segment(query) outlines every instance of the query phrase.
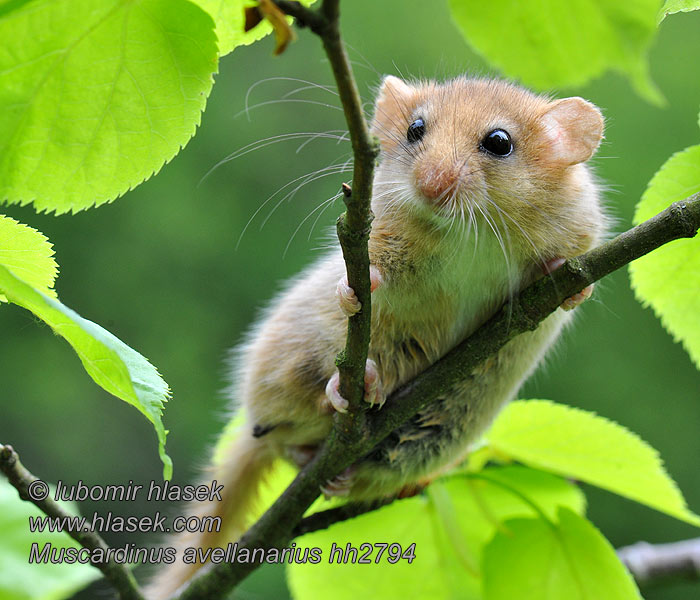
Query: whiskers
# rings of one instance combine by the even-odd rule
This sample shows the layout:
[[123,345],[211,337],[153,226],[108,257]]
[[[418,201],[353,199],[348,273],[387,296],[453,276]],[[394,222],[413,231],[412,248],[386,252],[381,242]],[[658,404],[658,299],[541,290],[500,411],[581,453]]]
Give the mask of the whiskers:
[[[266,151],[263,161],[264,170],[259,168],[260,159],[255,163],[254,170],[265,174],[262,183],[273,181],[275,173],[281,172],[291,162],[290,158],[305,151],[306,156],[313,156],[317,166],[320,156],[330,163],[294,178],[280,187],[261,202],[257,197],[254,201],[255,210],[241,231],[235,246],[238,249],[246,233],[255,221],[260,220],[260,229],[264,228],[282,205],[293,202],[306,187],[312,185],[315,198],[325,198],[322,202],[314,201],[308,213],[300,215],[301,222],[291,225],[296,227],[286,245],[283,256],[287,253],[293,241],[304,226],[310,224],[309,239],[324,214],[340,198],[340,180],[335,187],[331,197],[327,196],[328,192],[315,193],[324,178],[336,177],[352,171],[352,159],[347,151],[348,133],[345,128],[328,129],[321,131],[295,131],[272,135],[247,144],[230,153],[210,168],[197,185],[202,185],[219,169],[235,160],[245,157],[256,151]],[[332,126],[337,122],[338,127],[344,127],[345,123],[336,116],[336,111],[342,112],[335,88],[301,78],[285,77],[269,77],[253,83],[246,93],[243,110],[235,114],[234,119],[244,115],[250,121],[254,109],[281,104],[302,103],[332,109],[332,116],[315,111],[314,122],[325,121]],[[258,102],[253,102],[254,93],[264,84],[269,84],[276,88],[275,98],[264,98]],[[273,157],[269,158],[270,146],[283,143]],[[281,112],[275,114],[275,120],[279,120]],[[245,166],[250,169],[250,158]],[[336,147],[340,148],[338,152],[331,151]],[[314,150],[309,154],[312,145]],[[333,161],[333,154],[337,155]]]
[[[514,239],[513,233],[522,238],[529,244],[538,260],[544,264],[536,246],[523,228],[519,225],[514,217],[510,215],[493,200],[487,189],[465,190],[459,188],[467,178],[473,181],[478,169],[472,169],[457,180],[435,200],[437,211],[441,218],[440,226],[445,237],[454,248],[448,260],[464,260],[464,247],[471,246],[471,262],[466,272],[471,272],[475,261],[485,261],[493,265],[493,278],[501,281],[503,299],[508,302],[509,320],[511,316],[512,300],[522,282],[523,261],[516,244],[521,243]],[[490,268],[481,264],[478,270],[482,272]]]
[[[250,122],[250,110],[268,105],[288,102],[307,103],[312,105],[321,106],[337,110],[343,110],[336,104],[329,104],[326,102],[302,98],[291,98],[301,92],[309,90],[318,90],[330,94],[335,97],[339,96],[337,92],[333,87],[323,85],[303,79],[277,76],[263,79],[256,82],[250,86],[245,96],[244,109],[233,116],[236,118],[244,113]],[[286,93],[280,98],[268,101],[261,102],[251,106],[250,103],[250,97],[253,91],[260,85],[276,81],[301,83],[302,85]]]
[[415,193],[412,186],[406,181],[399,176],[395,179],[385,179],[375,180],[373,195],[373,209],[376,212],[375,217],[386,217],[393,220],[398,215],[405,214],[411,211],[415,203]]
[[272,136],[251,143],[235,151],[215,164],[202,178],[198,184],[199,187],[220,167],[243,156],[250,153],[280,142],[304,140],[297,148],[295,153],[298,153],[308,144],[313,141],[321,139],[330,139],[340,143],[348,140],[347,131],[343,130],[330,130],[323,132],[294,132]]
[[[271,195],[257,208],[244,227],[236,244],[237,249],[250,225],[267,205],[279,196],[278,200],[265,217],[260,226],[261,231],[277,209],[286,201],[291,201],[304,186],[329,176],[342,174],[352,170],[352,158],[342,163],[331,164],[321,169],[316,170],[296,178],[284,185]],[[336,194],[320,204],[309,213],[299,225],[292,235],[284,251],[286,253],[292,241],[302,226],[316,211],[323,209],[312,226],[312,231],[323,213],[341,194]],[[285,194],[281,195],[284,190],[288,190]]]

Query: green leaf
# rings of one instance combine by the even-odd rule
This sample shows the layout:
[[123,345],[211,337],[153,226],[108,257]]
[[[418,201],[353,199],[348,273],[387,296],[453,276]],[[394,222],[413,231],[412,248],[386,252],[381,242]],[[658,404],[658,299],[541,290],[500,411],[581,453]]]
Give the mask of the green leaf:
[[0,200],[25,204],[33,201],[37,210],[76,211],[108,202],[150,177],[178,153],[195,132],[217,69],[217,49],[212,20],[203,10],[185,0],[35,0],[6,3],[0,14],[0,166]]
[[153,424],[158,438],[160,458],[164,465],[164,478],[169,479],[172,474],[172,462],[165,452],[166,431],[161,420],[164,404],[169,396],[168,387],[156,370],[145,358],[100,326],[85,319],[58,301],[41,293],[16,277],[7,269],[0,264],[0,292],[4,293],[9,301],[25,308],[44,321],[70,344],[79,356],[85,369],[95,382],[108,392],[134,406]]
[[[534,516],[542,512],[554,516],[560,505],[582,513],[584,506],[583,496],[578,488],[556,476],[520,466],[489,467],[480,475],[458,473],[432,483],[423,496],[404,499],[375,511],[304,536],[295,541],[300,548],[319,547],[322,551],[321,564],[295,564],[287,566],[288,582],[296,600],[331,597],[335,600],[354,600],[361,596],[381,597],[387,600],[402,600],[406,597],[481,600],[481,578],[474,570],[480,563],[482,547],[493,535],[504,519],[520,516]],[[347,543],[358,549],[363,542],[374,543],[380,542],[399,543],[404,550],[412,543],[416,544],[416,558],[411,564],[403,559],[392,565],[383,560],[378,564],[328,564],[333,544],[345,550]]]
[[680,12],[688,12],[700,9],[700,0],[667,0],[659,12],[657,21],[660,24],[668,15]]
[[267,35],[273,30],[271,26],[266,20],[248,32],[244,32],[244,7],[256,4],[252,2],[243,0],[191,0],[210,15],[216,23],[215,31],[218,39],[219,55],[224,56],[232,51],[237,47],[243,45],[249,45]]
[[[474,502],[474,506],[498,516],[500,520],[517,515],[533,515],[542,513],[552,519],[556,518],[559,507],[566,506],[578,514],[584,515],[586,507],[585,496],[579,487],[560,477],[547,472],[519,465],[510,465],[498,467],[491,466],[476,474],[467,474],[471,481],[471,494],[464,494],[455,489],[453,496],[460,498],[457,502],[459,513],[473,512],[472,505],[464,503]],[[448,477],[447,481],[459,480],[462,475],[456,474]],[[464,519],[465,524],[470,521]],[[488,538],[491,534],[482,537]]]
[[[59,600],[72,597],[78,591],[101,576],[99,571],[88,564],[75,563],[71,564],[36,563],[32,564],[28,562],[32,543],[38,543],[40,552],[46,542],[57,548],[80,547],[66,533],[45,531],[41,533],[31,533],[28,526],[28,518],[42,516],[41,511],[30,503],[20,500],[17,492],[4,478],[0,478],[0,529],[2,536],[0,547],[0,597],[4,600]],[[77,514],[75,507],[69,503],[60,502],[62,506],[72,514]]]
[[449,0],[453,19],[466,40],[491,63],[509,77],[516,78],[537,89],[546,90],[556,87],[580,86],[610,69],[617,69],[627,74],[641,95],[653,102],[660,103],[663,99],[649,77],[646,53],[655,34],[659,0],[580,0],[576,2],[562,2],[558,0],[541,0],[537,2],[525,2],[518,0],[503,0],[496,2],[484,2],[480,0]]
[[[696,238],[677,240],[663,246],[630,264],[629,268],[632,286],[638,299],[646,306],[650,306],[677,343],[681,342],[696,365],[700,369],[700,238]],[[666,208],[673,202],[680,201],[700,190],[700,144],[688,148],[671,156],[651,180],[637,207],[634,219],[636,224],[644,221]]]
[[[254,6],[255,2],[251,0],[191,0],[209,13],[216,23],[216,32],[219,42],[219,56],[224,56],[239,46],[251,44],[272,32],[272,26],[268,21],[264,20],[248,32],[244,32],[244,10],[246,6]],[[301,4],[309,6],[317,0],[301,0]]]
[[460,563],[468,573],[476,577],[480,575],[474,548],[470,548],[459,525],[457,509],[446,487],[439,481],[427,488],[427,494],[434,506],[437,515],[442,525],[442,531]]
[[[490,467],[477,474],[447,476],[445,481],[440,483],[448,493],[456,518],[456,524],[442,517],[439,504],[435,507],[442,526],[436,534],[444,532],[447,542],[440,542],[441,547],[451,544],[458,558],[465,550],[455,545],[454,539],[460,535],[466,550],[476,563],[480,564],[484,546],[498,530],[502,530],[504,520],[520,516],[527,517],[545,514],[554,519],[560,506],[565,506],[583,516],[585,509],[585,497],[578,487],[552,474],[517,465],[502,467]],[[462,589],[471,589],[471,593],[476,599],[481,597],[480,579],[465,576],[464,560],[460,559],[460,567],[455,576]],[[432,489],[435,483],[428,488],[428,495],[434,500]]]
[[[329,529],[308,534],[295,540],[299,548],[321,548],[322,555],[320,564],[293,564],[287,566],[287,579],[293,597],[297,600],[332,598],[336,600],[353,600],[367,596],[393,600],[409,598],[442,598],[457,597],[455,575],[465,577],[454,554],[443,538],[436,539],[433,524],[436,517],[433,505],[425,497],[415,497],[402,500],[351,520],[337,524]],[[372,564],[358,564],[364,550],[359,549],[363,543],[374,544],[380,543],[399,544],[403,552],[415,543],[415,559],[410,563],[406,560],[400,560],[395,564],[388,564],[386,551],[376,565],[377,551],[367,556]],[[342,553],[347,562],[338,564]],[[353,557],[350,547],[358,550]],[[467,595],[459,595],[460,598],[474,598]]]
[[[11,272],[34,288],[49,296],[55,297],[55,292],[52,288],[58,272],[58,266],[54,258],[53,246],[43,234],[4,215],[0,215],[0,264],[8,268]],[[0,294],[0,302],[7,301],[4,296]]]
[[523,518],[506,521],[507,531],[499,532],[485,548],[483,565],[484,579],[484,600],[615,600],[642,599],[632,578],[617,557],[613,548],[590,522],[565,508],[560,508],[558,523],[552,523],[543,519]]
[[530,466],[587,482],[656,509],[689,523],[700,526],[700,518],[688,510],[684,499],[675,483],[666,472],[657,452],[633,433],[615,423],[589,412],[543,400],[514,401],[499,416],[487,436],[487,443],[497,456],[506,456]]

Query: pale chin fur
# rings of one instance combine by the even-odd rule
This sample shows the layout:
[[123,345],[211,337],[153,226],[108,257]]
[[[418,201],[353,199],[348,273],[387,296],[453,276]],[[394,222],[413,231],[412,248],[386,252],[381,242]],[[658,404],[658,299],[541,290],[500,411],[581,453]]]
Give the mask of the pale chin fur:
[[477,198],[469,198],[467,190],[459,189],[437,203],[421,194],[406,174],[400,174],[395,170],[388,172],[381,164],[375,177],[372,207],[377,225],[387,221],[415,219],[430,224],[435,231],[439,246],[434,248],[434,254],[445,257],[439,266],[421,273],[420,286],[414,280],[410,289],[399,287],[400,301],[392,301],[391,284],[373,294],[373,308],[380,311],[384,302],[390,304],[393,312],[403,312],[406,318],[421,318],[422,312],[434,310],[425,300],[432,292],[442,290],[449,293],[453,299],[458,318],[451,324],[454,338],[450,343],[456,343],[482,321],[485,313],[496,308],[521,288],[524,278],[530,279],[531,269],[526,268],[528,260],[514,252],[508,232],[503,224],[497,223]]

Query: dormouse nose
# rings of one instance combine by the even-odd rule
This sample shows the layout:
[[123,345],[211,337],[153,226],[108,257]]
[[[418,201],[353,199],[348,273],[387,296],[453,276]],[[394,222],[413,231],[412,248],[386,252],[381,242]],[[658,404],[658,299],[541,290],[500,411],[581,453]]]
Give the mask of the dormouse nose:
[[455,192],[459,186],[461,172],[464,165],[456,162],[452,156],[448,158],[442,157],[426,157],[420,163],[415,170],[416,187],[427,199],[440,203],[444,200],[447,200],[451,193]]

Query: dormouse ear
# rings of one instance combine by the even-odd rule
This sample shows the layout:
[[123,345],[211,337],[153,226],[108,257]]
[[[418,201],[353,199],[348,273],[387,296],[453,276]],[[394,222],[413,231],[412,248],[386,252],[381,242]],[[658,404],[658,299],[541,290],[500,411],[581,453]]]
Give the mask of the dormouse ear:
[[406,83],[402,80],[394,76],[388,75],[383,79],[378,96],[377,103],[391,101],[405,101],[411,96],[413,89]]
[[386,127],[390,124],[397,121],[400,117],[406,113],[406,107],[409,103],[414,93],[414,89],[402,80],[394,76],[390,75],[384,78],[380,87],[375,106],[374,124],[381,123]]
[[545,156],[547,161],[563,166],[569,166],[586,161],[595,153],[603,137],[603,118],[599,108],[577,96],[552,102],[549,107],[540,118],[546,140]]

